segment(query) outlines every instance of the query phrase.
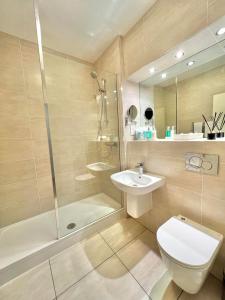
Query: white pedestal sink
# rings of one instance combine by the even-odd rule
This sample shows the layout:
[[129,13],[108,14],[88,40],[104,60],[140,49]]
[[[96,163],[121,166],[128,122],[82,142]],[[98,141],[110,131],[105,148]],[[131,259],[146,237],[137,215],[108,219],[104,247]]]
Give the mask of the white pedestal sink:
[[165,184],[165,178],[160,176],[146,173],[141,175],[135,170],[128,170],[116,173],[111,175],[111,179],[114,185],[119,189],[127,193],[127,210],[128,214],[135,218],[139,217],[151,209],[152,205],[152,192]]

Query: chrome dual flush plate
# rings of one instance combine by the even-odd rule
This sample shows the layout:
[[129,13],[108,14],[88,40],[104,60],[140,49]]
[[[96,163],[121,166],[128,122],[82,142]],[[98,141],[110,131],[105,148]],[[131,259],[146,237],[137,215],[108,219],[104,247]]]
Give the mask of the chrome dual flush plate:
[[190,153],[190,152],[185,154],[185,169],[188,171],[190,171],[204,174],[217,176],[218,174],[219,160],[219,156],[217,155],[206,154],[198,153]]

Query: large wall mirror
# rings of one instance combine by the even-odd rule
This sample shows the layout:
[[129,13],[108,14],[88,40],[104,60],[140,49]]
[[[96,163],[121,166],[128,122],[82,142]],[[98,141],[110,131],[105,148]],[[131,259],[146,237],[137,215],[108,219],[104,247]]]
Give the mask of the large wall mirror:
[[165,138],[166,131],[169,126],[175,128],[177,133],[201,132],[206,134],[208,128],[204,125],[202,114],[210,121],[215,112],[225,112],[225,39],[198,53],[175,64],[171,67],[161,72],[150,75],[148,79],[140,82],[140,99],[141,125],[145,124],[144,109],[149,105],[154,111],[153,123],[157,131],[158,138]]

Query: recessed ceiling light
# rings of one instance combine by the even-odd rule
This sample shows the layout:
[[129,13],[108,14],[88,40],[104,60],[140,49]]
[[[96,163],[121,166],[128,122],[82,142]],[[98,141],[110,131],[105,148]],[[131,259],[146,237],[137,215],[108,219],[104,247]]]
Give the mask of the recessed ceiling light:
[[153,74],[155,72],[155,68],[153,67],[149,69],[149,73]]
[[178,59],[180,59],[184,54],[185,53],[181,50],[180,50],[176,53],[175,57]]
[[216,33],[216,35],[220,35],[219,36],[224,34],[225,32],[225,27],[223,27],[219,29]]
[[166,73],[162,73],[162,76],[161,74],[162,79],[164,79],[168,76],[167,75]]
[[192,61],[190,61],[187,63],[187,66],[191,67],[189,66],[191,66],[196,62]]

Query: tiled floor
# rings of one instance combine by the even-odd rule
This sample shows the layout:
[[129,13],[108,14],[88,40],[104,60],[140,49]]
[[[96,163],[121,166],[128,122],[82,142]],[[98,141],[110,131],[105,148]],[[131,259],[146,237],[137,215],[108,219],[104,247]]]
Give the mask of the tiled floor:
[[[65,250],[52,258],[48,261],[16,278],[0,288],[0,300],[51,300],[55,299],[62,300],[132,300],[146,300],[148,299],[159,300],[160,288],[160,284],[167,278],[167,273],[160,256],[154,235],[130,217],[129,219],[123,219],[112,226]],[[220,300],[220,282],[213,277],[210,276],[201,292],[197,295],[193,296],[183,293],[172,283],[167,290],[163,300],[173,300],[179,298],[181,300],[193,299],[198,300]]]

